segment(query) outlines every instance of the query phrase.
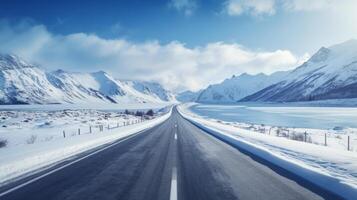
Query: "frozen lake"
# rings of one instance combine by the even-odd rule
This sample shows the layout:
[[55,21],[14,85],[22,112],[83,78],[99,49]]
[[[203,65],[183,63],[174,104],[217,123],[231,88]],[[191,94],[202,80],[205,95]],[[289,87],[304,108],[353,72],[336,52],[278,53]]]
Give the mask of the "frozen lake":
[[330,129],[337,126],[357,128],[357,108],[339,107],[304,107],[300,106],[294,107],[295,106],[248,105],[216,105],[196,104],[190,108],[192,111],[202,116],[231,122],[239,122],[277,126],[279,126],[309,128]]

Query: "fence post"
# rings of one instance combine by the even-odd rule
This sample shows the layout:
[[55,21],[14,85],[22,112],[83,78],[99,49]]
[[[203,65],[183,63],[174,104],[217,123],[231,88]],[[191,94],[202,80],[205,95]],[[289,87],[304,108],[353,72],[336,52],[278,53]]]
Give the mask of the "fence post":
[[92,132],[92,127],[90,125],[89,130],[91,134]]
[[272,127],[270,127],[269,132],[269,136],[271,133],[271,131]]
[[350,151],[350,136],[348,134],[348,141],[347,150]]
[[327,146],[327,135],[326,132],[324,138],[325,136],[325,146]]
[[305,134],[304,141],[307,142],[307,132],[305,130],[304,136]]
[[65,138],[66,137],[65,132],[63,129],[63,137]]
[[110,128],[109,123],[108,125],[108,131]]
[[80,135],[80,128],[78,128],[78,135]]
[[287,132],[288,130],[288,140],[290,137],[290,132],[288,128]]
[[119,128],[119,123],[117,123],[117,128]]

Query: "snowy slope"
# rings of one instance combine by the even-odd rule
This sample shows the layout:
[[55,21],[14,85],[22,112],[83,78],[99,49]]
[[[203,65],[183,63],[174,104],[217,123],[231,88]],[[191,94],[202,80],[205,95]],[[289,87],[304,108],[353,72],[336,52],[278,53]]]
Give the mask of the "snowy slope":
[[33,104],[38,103],[44,103],[48,104],[53,103],[57,103],[65,101],[62,91],[55,87],[48,81],[46,77],[46,73],[34,66],[23,61],[17,57],[13,55],[0,55],[0,104],[18,104],[29,103]]
[[179,93],[176,95],[176,99],[181,102],[195,102],[202,91],[203,90],[200,90],[196,92],[190,91],[186,91]]
[[305,63],[289,73],[281,82],[271,85],[256,93],[243,99],[243,101],[277,101],[281,102],[304,101],[349,98],[357,98],[357,40],[350,40],[343,43],[326,48],[324,46]]
[[201,92],[197,99],[197,102],[208,103],[229,103],[236,102],[242,98],[252,94],[272,84],[277,82],[282,79],[282,77],[288,72],[277,72],[270,75],[266,75],[262,73],[255,75],[251,75],[244,73],[239,76],[233,76],[232,78],[224,80],[223,82],[219,84],[211,85],[207,88]]
[[173,97],[169,91],[163,89],[162,86],[156,83],[143,82],[140,89],[138,81],[129,83],[130,82],[117,80],[106,73],[102,71],[91,73],[83,73],[67,72],[62,70],[58,70],[53,72],[46,72],[37,67],[27,63],[15,56],[11,55],[0,55],[0,104],[42,104],[65,103],[158,103],[175,101]]
[[159,83],[146,81],[121,81],[129,87],[130,87],[140,93],[150,96],[159,101],[170,102],[175,102],[176,100],[174,95],[169,91],[163,88]]
[[104,72],[86,73],[78,73],[66,72],[62,70],[58,70],[51,73],[47,73],[48,80],[56,87],[62,91],[63,91],[64,95],[69,98],[71,103],[75,103],[83,101],[86,102],[98,102],[102,101],[116,103],[115,99],[116,97],[125,95],[124,91],[119,87],[113,78],[112,78]]

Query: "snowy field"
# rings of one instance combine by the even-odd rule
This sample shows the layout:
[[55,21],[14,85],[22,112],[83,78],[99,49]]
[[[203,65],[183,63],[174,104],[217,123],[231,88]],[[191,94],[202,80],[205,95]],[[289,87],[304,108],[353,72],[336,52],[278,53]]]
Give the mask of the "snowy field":
[[[247,126],[243,123],[231,122],[227,122],[198,115],[190,110],[190,104],[179,105],[179,110],[187,118],[203,127],[207,128],[211,131],[216,132],[232,141],[239,146],[280,166],[298,175],[302,176],[319,185],[335,192],[349,199],[353,199],[357,193],[357,152],[347,151],[345,147],[337,142],[332,146],[333,136],[329,136],[328,141],[331,142],[328,146],[321,145],[317,145],[308,141],[306,142],[287,138],[282,132],[278,137],[272,129],[270,134],[256,126]],[[315,133],[309,132],[313,140],[318,140],[319,129]],[[298,132],[306,129],[295,129]],[[292,131],[290,134],[294,134]]]
[[11,110],[28,111],[32,110],[37,111],[48,111],[59,110],[70,109],[74,110],[83,109],[91,109],[108,111],[123,111],[126,109],[138,110],[157,109],[172,105],[172,103],[171,102],[161,103],[123,103],[119,104],[103,103],[98,102],[96,103],[91,103],[63,104],[46,104],[40,105],[42,104],[24,105],[0,105],[0,110]]
[[160,109],[154,109],[154,116],[145,115],[141,116],[136,116],[134,112],[138,111],[146,113],[148,109],[127,110],[131,113],[126,113],[123,111],[110,111],[82,109],[65,109],[67,110],[53,109],[47,110],[42,107],[39,109],[30,108],[32,109],[9,109],[0,111],[0,184],[31,171],[41,168],[60,161],[66,158],[135,133],[155,125],[168,118],[170,110],[170,106]]

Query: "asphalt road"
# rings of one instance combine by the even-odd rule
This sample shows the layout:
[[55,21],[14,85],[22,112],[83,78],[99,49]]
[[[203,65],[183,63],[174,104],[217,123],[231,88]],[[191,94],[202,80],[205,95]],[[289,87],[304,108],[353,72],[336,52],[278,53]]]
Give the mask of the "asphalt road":
[[123,141],[117,143],[111,147],[64,168],[0,197],[1,200],[19,199],[34,200],[70,199],[77,200],[106,199],[141,200],[182,199],[193,200],[228,199],[253,200],[258,199],[267,200],[340,199],[335,196],[308,183],[301,179],[246,152],[242,152],[219,140],[198,128],[180,116],[174,108],[171,118],[155,127]]

